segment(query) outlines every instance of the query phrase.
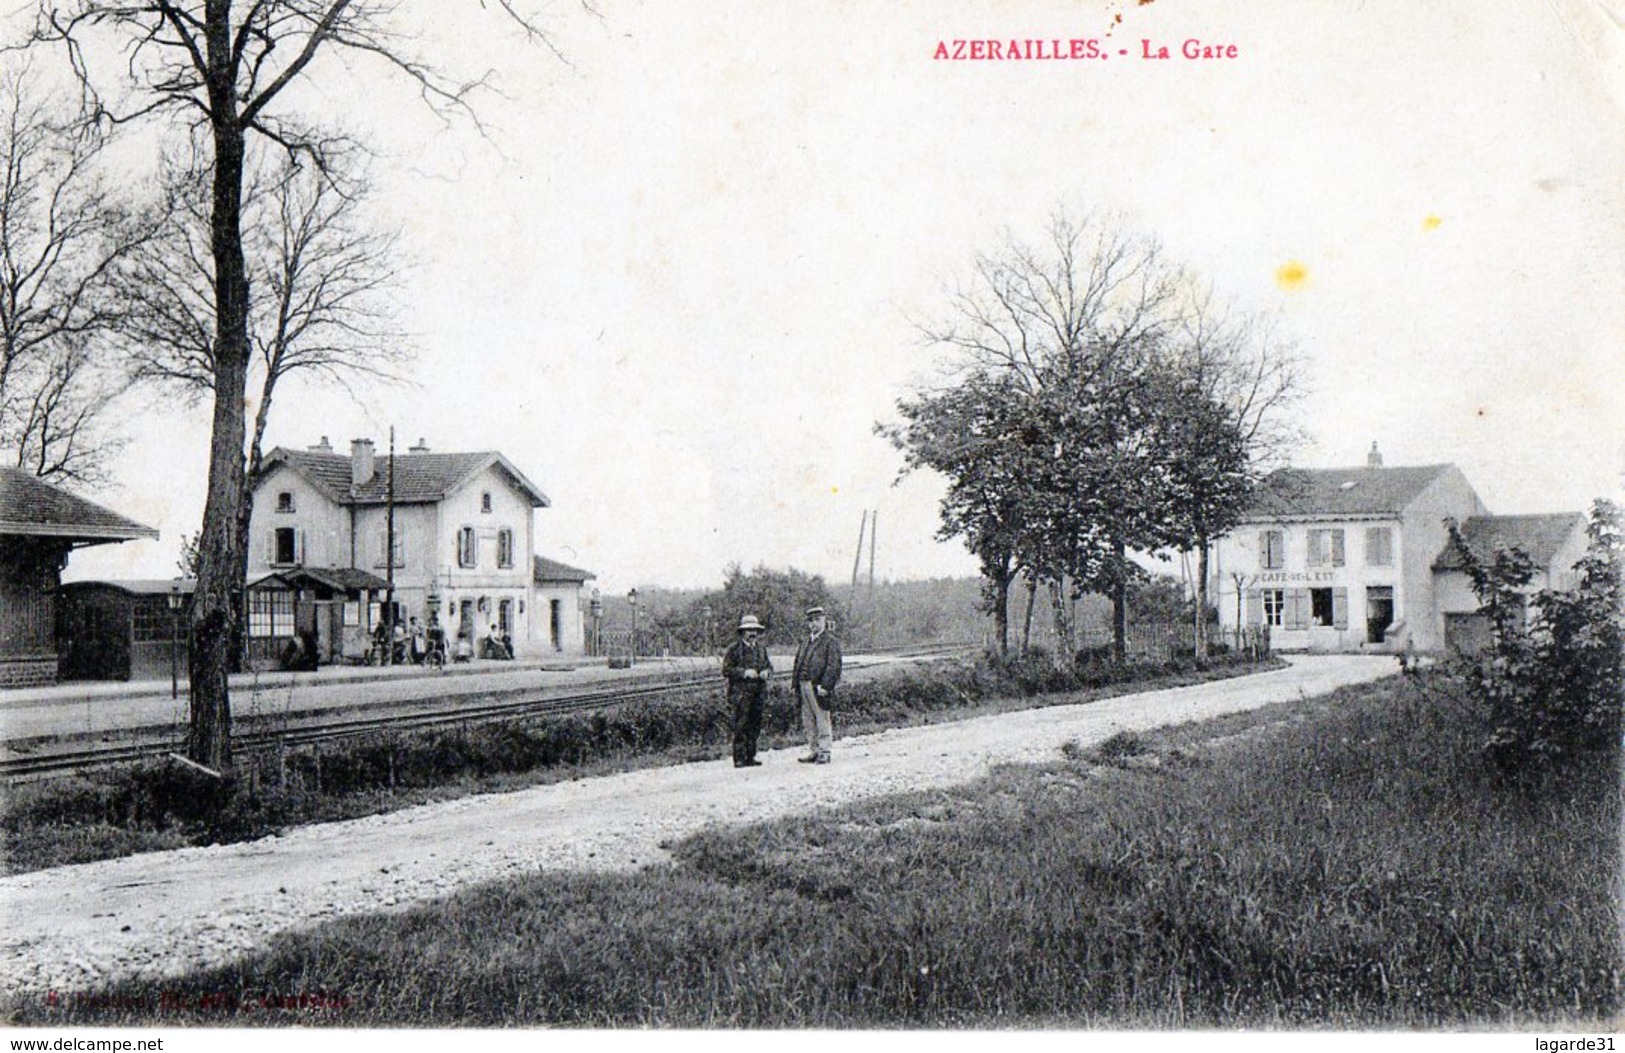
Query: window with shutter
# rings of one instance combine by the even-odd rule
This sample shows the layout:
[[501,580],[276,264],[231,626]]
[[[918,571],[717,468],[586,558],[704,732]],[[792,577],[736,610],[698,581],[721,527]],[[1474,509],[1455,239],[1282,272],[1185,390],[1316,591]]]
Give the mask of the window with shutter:
[[1307,531],[1307,565],[1313,567],[1323,567],[1327,566],[1340,567],[1346,564],[1345,531],[1340,528],[1320,528]]
[[273,565],[291,565],[300,561],[301,554],[300,531],[292,527],[281,527],[271,531],[270,556],[267,562]]
[[1308,591],[1303,589],[1286,590],[1286,601],[1285,628],[1291,630],[1301,630],[1308,627],[1309,609],[1309,598]]
[[1286,623],[1286,615],[1287,595],[1285,590],[1277,589],[1267,589],[1262,592],[1263,612],[1264,623],[1274,627],[1284,627]]
[[1261,531],[1259,546],[1262,569],[1281,569],[1284,565],[1284,532],[1276,530]]
[[1336,629],[1343,630],[1348,628],[1348,590],[1342,587],[1332,589],[1332,619],[1333,625]]
[[1392,530],[1388,527],[1372,527],[1365,530],[1365,563],[1371,566],[1389,566],[1393,565],[1392,542]]
[[1252,589],[1246,592],[1246,624],[1256,626],[1262,623],[1264,615],[1263,598],[1260,590]]
[[[404,568],[404,532],[398,523],[393,533],[393,564],[395,568]],[[387,528],[378,534],[377,548],[378,556],[374,565],[380,567],[385,565],[383,552],[390,546],[390,535]]]

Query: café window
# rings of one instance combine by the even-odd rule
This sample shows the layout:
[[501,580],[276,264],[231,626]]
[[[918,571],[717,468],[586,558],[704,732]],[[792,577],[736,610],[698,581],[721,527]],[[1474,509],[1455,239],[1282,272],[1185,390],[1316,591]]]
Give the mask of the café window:
[[1285,601],[1285,590],[1279,589],[1264,589],[1262,593],[1264,618],[1265,624],[1274,627],[1282,627],[1284,623]]
[[1393,566],[1392,530],[1388,527],[1372,527],[1365,530],[1365,563],[1370,566]]
[[1311,567],[1340,567],[1345,565],[1345,543],[1344,530],[1340,528],[1334,529],[1312,529],[1308,531],[1307,565]]
[[513,568],[513,533],[511,529],[503,528],[497,533],[497,560],[499,568]]
[[1315,588],[1310,590],[1310,621],[1312,625],[1326,627],[1332,626],[1334,622],[1334,593],[1332,588]]
[[478,565],[477,535],[473,527],[465,526],[460,529],[457,538],[457,556],[459,568],[472,568]]
[[1284,533],[1278,530],[1261,531],[1259,548],[1262,568],[1268,570],[1274,570],[1281,569],[1284,565],[1284,554],[1285,550]]

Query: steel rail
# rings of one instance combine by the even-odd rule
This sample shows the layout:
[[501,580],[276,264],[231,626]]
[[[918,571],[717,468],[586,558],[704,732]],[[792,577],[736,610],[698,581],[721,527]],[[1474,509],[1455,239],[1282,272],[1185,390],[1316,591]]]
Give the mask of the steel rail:
[[[717,678],[712,674],[701,677],[687,676],[661,683],[620,686],[566,695],[538,695],[532,691],[523,698],[467,704],[468,696],[458,696],[454,705],[412,712],[324,721],[318,714],[298,726],[246,732],[234,738],[234,750],[256,752],[280,746],[296,746],[381,732],[486,723],[524,718],[558,716],[605,709],[632,701],[658,697],[713,684]],[[31,754],[0,758],[0,779],[12,784],[46,776],[76,773],[117,764],[161,757],[183,748],[183,739],[175,735],[141,742],[103,745],[88,749]]]
[[[413,700],[389,704],[391,712],[372,716],[324,718],[318,710],[287,717],[257,717],[259,727],[234,736],[233,749],[247,753],[298,746],[390,731],[404,731],[591,712],[621,704],[718,684],[716,671],[679,675],[669,680],[615,685],[563,695],[538,693],[534,688],[448,696],[442,704],[401,713]],[[10,784],[162,757],[185,749],[183,736],[169,735],[138,742],[115,743],[77,750],[43,752],[0,758],[0,781]],[[965,648],[938,646],[896,655],[904,661],[942,656]],[[266,729],[262,725],[279,720],[289,721],[285,727]],[[856,666],[854,672],[871,668],[867,662]],[[885,668],[886,662],[874,665],[875,672]],[[774,678],[788,680],[787,671]]]

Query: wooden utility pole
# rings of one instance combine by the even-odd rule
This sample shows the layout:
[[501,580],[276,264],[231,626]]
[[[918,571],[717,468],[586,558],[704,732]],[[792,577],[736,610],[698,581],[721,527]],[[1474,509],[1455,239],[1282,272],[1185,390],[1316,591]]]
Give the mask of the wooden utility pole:
[[878,510],[873,510],[870,515],[869,544],[868,605],[869,627],[868,640],[870,650],[874,650],[876,642],[878,608],[875,593],[875,551],[878,522]]
[[393,665],[393,649],[397,616],[394,601],[395,483],[395,445],[394,430],[392,425],[389,430],[389,458],[387,468],[386,497],[386,528],[385,549],[387,614],[385,620],[387,638],[384,649],[383,665]]
[[862,556],[863,547],[866,529],[868,525],[868,511],[864,510],[860,523],[860,531],[854,558],[854,562],[851,583],[852,596],[855,601]]

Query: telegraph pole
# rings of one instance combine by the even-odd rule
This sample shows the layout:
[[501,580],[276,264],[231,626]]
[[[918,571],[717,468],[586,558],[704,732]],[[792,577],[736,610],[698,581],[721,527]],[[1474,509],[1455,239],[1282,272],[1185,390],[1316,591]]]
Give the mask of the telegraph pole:
[[875,552],[878,521],[878,510],[873,510],[870,515],[869,550],[868,598],[869,616],[869,647],[871,651],[875,649],[876,625],[878,611],[875,594]]
[[385,547],[387,616],[385,620],[387,637],[384,649],[383,665],[393,665],[393,649],[397,618],[394,591],[394,545],[395,535],[394,512],[395,484],[395,445],[394,430],[392,425],[389,430],[389,457],[387,469],[386,496],[386,543]]

